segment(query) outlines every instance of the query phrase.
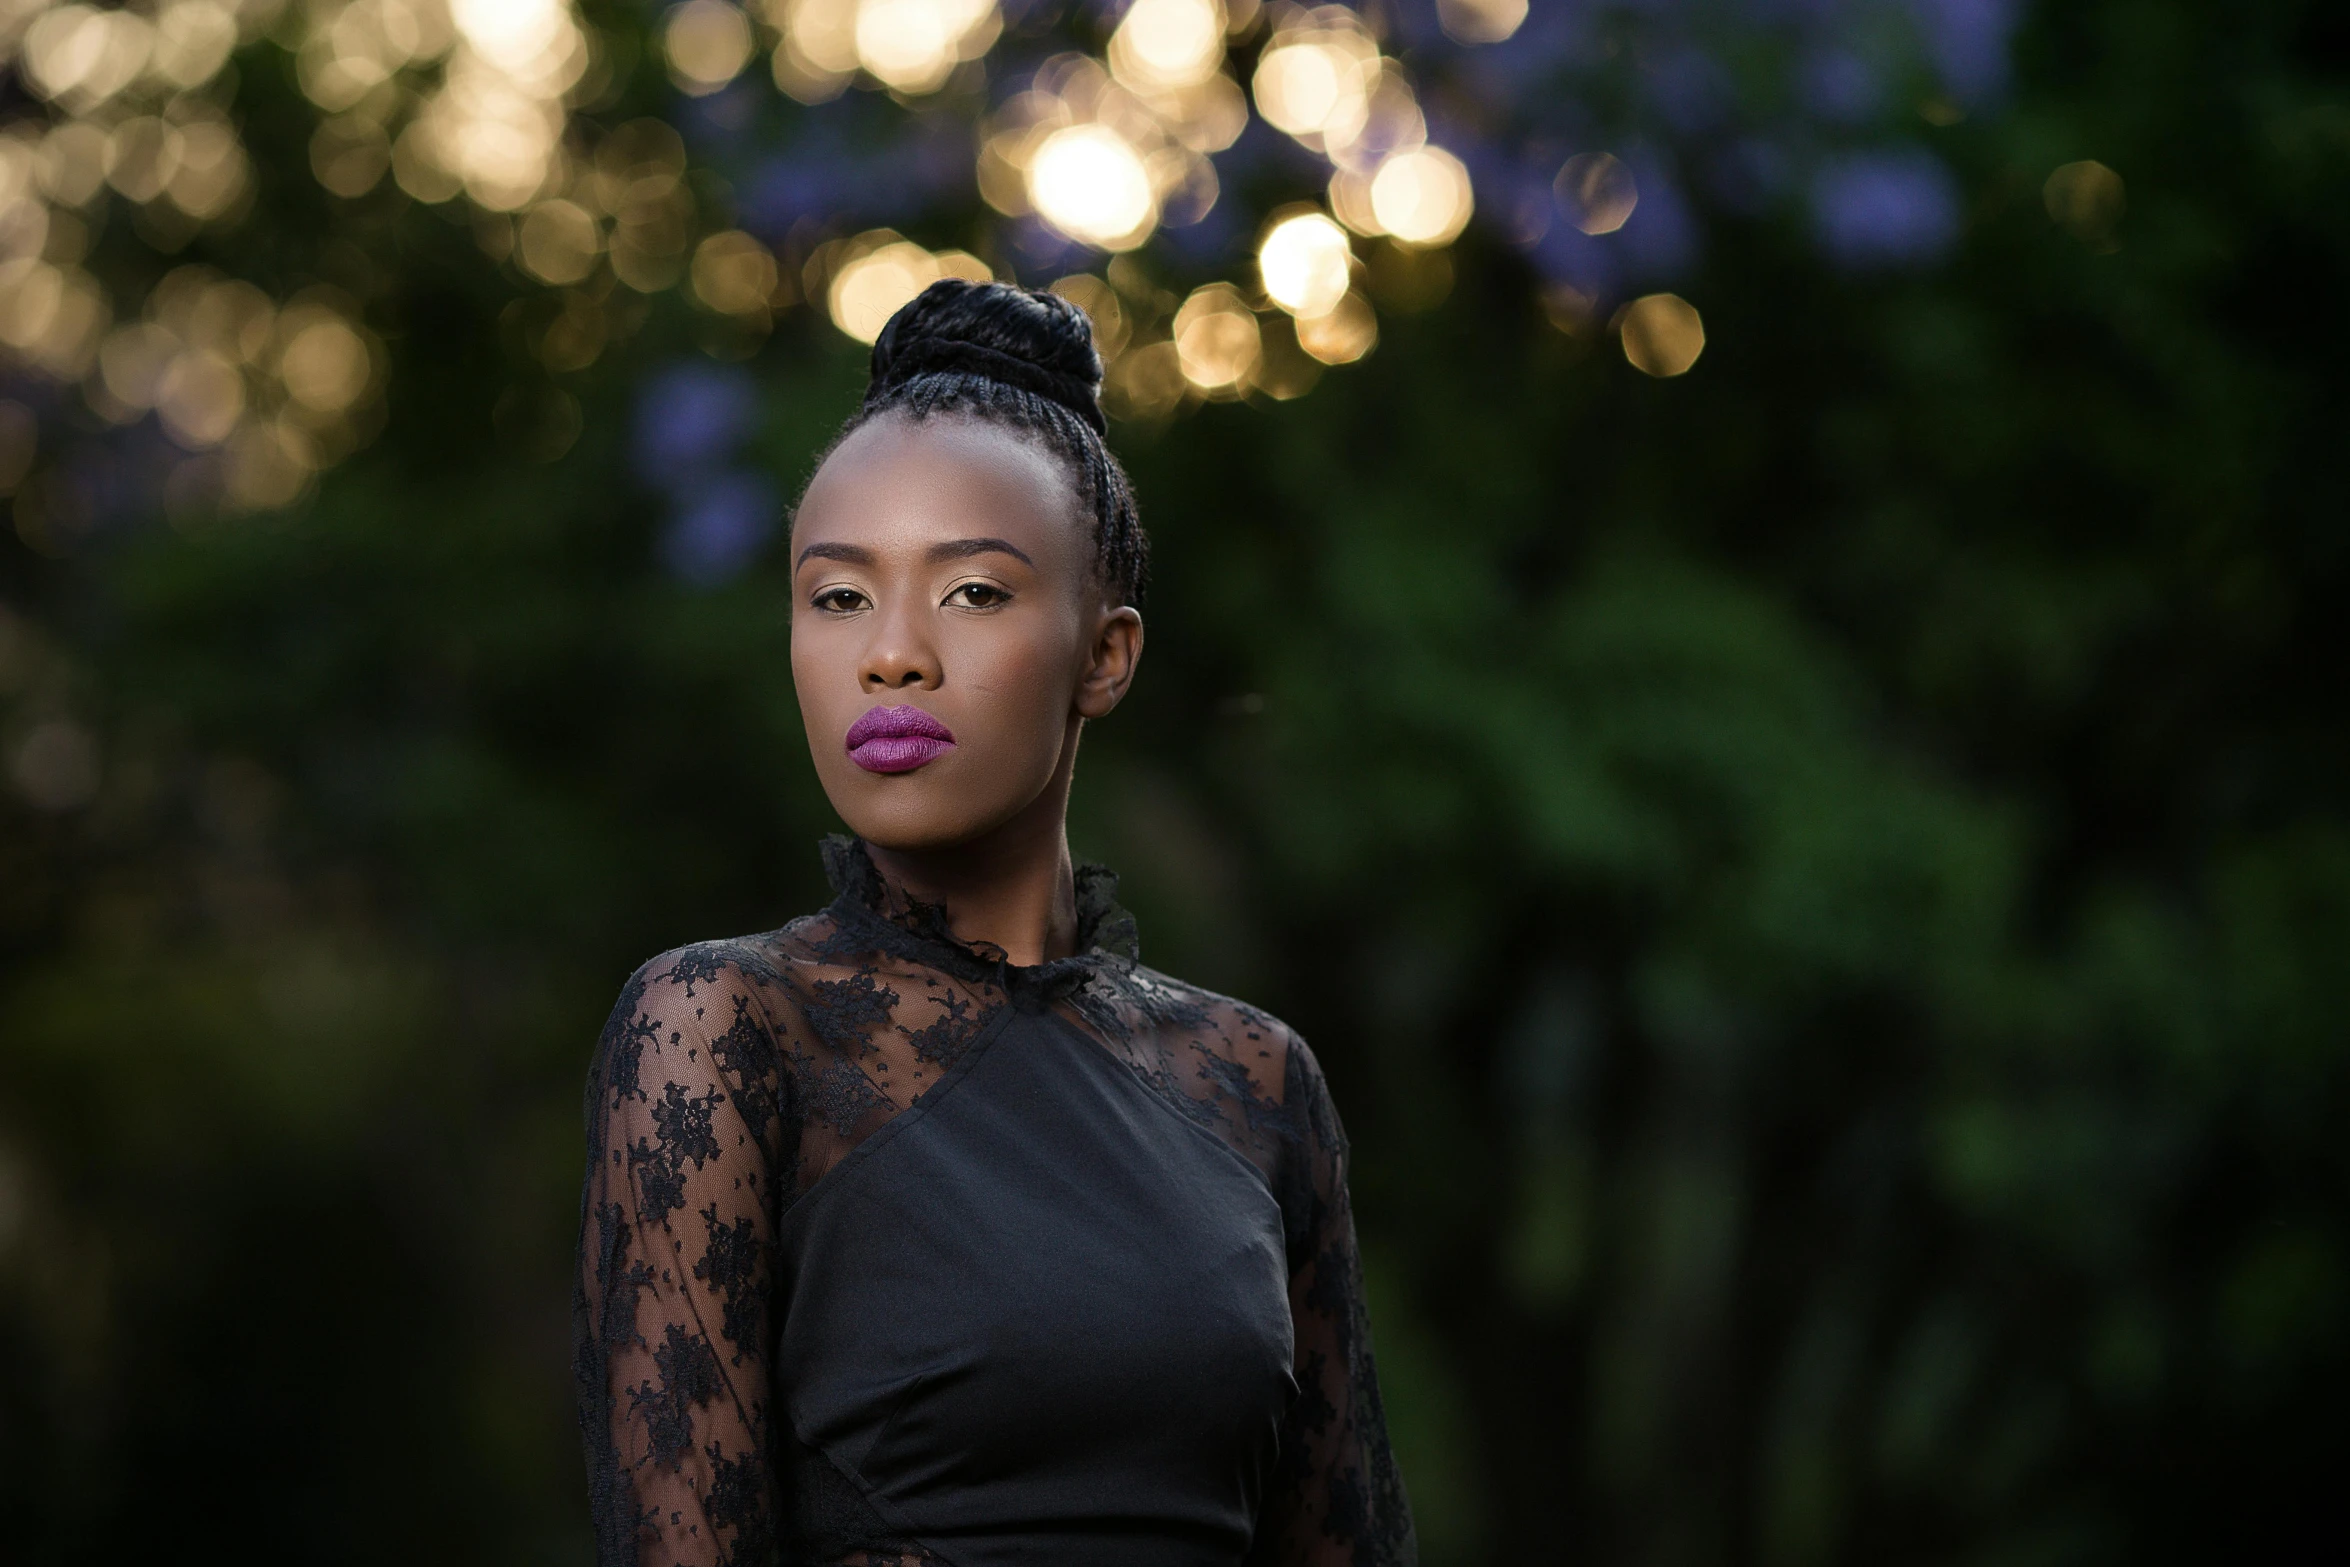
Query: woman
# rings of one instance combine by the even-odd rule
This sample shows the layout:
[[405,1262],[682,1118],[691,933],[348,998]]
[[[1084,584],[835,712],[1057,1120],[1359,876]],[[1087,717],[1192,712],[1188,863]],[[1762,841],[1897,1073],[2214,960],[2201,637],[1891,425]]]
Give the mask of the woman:
[[1409,1563],[1415,1547],[1379,1408],[1345,1179],[1345,1142],[1314,1057],[1274,1018],[1141,967],[1106,873],[1071,866],[1063,821],[1080,731],[1122,699],[1140,657],[1146,545],[1124,475],[1102,441],[1098,361],[1083,314],[1051,294],[946,280],[898,312],[876,344],[865,402],[816,470],[793,520],[792,674],[821,783],[856,837],[826,844],[831,907],[765,935],[688,946],[647,963],[626,986],[600,1042],[588,1099],[590,1149],[577,1306],[577,1369],[602,1564],[1078,1564]]

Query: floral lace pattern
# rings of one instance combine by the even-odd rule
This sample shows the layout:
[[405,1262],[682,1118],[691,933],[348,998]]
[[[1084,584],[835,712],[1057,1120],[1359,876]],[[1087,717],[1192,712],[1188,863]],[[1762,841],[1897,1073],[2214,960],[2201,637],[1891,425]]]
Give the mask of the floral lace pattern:
[[825,856],[838,896],[826,911],[764,936],[685,947],[646,964],[627,983],[600,1038],[587,1096],[589,1152],[575,1302],[575,1365],[600,1567],[746,1567],[788,1561],[839,1567],[911,1567],[944,1559],[891,1527],[827,1460],[796,1442],[777,1406],[775,1249],[780,1220],[853,1150],[948,1074],[1003,1008],[1056,1012],[1126,1064],[1174,1109],[1223,1140],[1262,1174],[1282,1209],[1299,1391],[1289,1410],[1248,1562],[1389,1567],[1415,1560],[1410,1521],[1380,1408],[1346,1181],[1347,1144],[1317,1064],[1303,1042],[1271,1016],[1143,968],[1106,872],[1080,871],[1080,956],[1024,969],[950,936],[942,910],[907,901],[852,840],[829,840]]

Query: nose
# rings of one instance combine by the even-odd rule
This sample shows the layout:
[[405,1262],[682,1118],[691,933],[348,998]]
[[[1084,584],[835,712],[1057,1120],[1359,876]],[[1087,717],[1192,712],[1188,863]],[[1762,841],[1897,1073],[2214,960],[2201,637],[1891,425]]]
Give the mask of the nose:
[[902,594],[896,607],[885,609],[874,618],[874,633],[865,650],[860,669],[860,683],[865,690],[878,692],[936,688],[940,681],[941,670],[937,652],[919,615],[911,613]]

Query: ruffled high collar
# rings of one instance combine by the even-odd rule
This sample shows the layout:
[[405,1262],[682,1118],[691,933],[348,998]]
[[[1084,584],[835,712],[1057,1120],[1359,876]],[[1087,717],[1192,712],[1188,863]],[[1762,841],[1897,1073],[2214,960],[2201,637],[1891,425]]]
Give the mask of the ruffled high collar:
[[881,951],[937,969],[967,983],[996,983],[1017,1001],[1045,1005],[1083,986],[1105,969],[1129,970],[1139,957],[1138,931],[1132,917],[1115,899],[1117,874],[1095,863],[1075,867],[1077,953],[1035,965],[1015,965],[994,943],[962,941],[952,933],[944,905],[921,902],[884,876],[859,838],[835,834],[824,839],[821,848],[826,875],[836,895],[828,911],[846,934]]

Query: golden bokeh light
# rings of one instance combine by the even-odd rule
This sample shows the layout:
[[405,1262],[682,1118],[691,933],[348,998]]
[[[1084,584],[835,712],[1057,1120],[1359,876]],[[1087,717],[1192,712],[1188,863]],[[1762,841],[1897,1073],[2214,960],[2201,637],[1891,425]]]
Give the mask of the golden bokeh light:
[[108,395],[125,408],[136,411],[153,407],[159,398],[162,377],[182,345],[172,334],[152,322],[135,322],[116,328],[102,341],[97,354],[97,371]]
[[1318,316],[1299,319],[1296,324],[1297,339],[1304,351],[1324,364],[1337,365],[1355,362],[1368,354],[1377,343],[1377,320],[1369,301],[1358,292],[1346,292],[1330,310]]
[[1027,193],[1027,171],[1038,137],[1031,129],[1005,128],[983,136],[976,161],[976,181],[982,200],[999,212],[1012,217],[1029,216],[1034,210]]
[[1097,351],[1105,366],[1113,364],[1126,349],[1130,333],[1126,310],[1115,289],[1100,278],[1088,273],[1075,273],[1057,279],[1050,286],[1050,291],[1072,302],[1085,312],[1090,322]]
[[283,420],[245,424],[238,429],[225,450],[224,499],[235,510],[268,510],[290,505],[306,492],[321,462],[315,441],[300,427]]
[[1325,150],[1336,166],[1369,175],[1391,156],[1424,145],[1427,140],[1426,120],[1416,95],[1399,69],[1387,61],[1377,72],[1362,121],[1349,140],[1328,140]]
[[653,293],[672,285],[682,273],[693,214],[692,195],[683,182],[687,160],[683,141],[673,127],[657,119],[638,119],[614,128],[597,147],[586,193],[614,219],[608,239],[610,263],[620,281],[639,292]]
[[1637,185],[1631,169],[1610,153],[1583,153],[1568,159],[1553,182],[1553,194],[1562,213],[1583,233],[1595,236],[1616,232],[1632,216],[1638,201]]
[[20,257],[0,266],[0,342],[21,351],[30,349],[46,330],[55,312],[62,283],[57,269],[37,256]]
[[154,115],[132,116],[117,126],[112,134],[106,181],[119,193],[134,202],[145,204],[162,194],[180,161],[183,139],[177,127]]
[[148,315],[180,342],[216,352],[244,364],[257,364],[264,358],[276,336],[278,312],[271,300],[251,283],[223,278],[204,266],[184,266],[165,276],[152,291],[147,302]]
[[1384,234],[1371,201],[1371,176],[1340,165],[1334,170],[1328,188],[1330,210],[1346,228],[1363,237],[1376,237]]
[[[1105,369],[1104,404],[1121,418],[1157,419],[1201,398],[1294,397],[1377,344],[1378,316],[1421,308],[1397,276],[1451,275],[1445,248],[1471,218],[1475,198],[1462,160],[1428,144],[1428,121],[1403,61],[1383,55],[1384,12],[1310,0],[1128,0],[1106,11],[1093,45],[990,65],[1009,0],[658,0],[646,60],[587,20],[581,0],[0,0],[0,64],[14,69],[22,111],[0,131],[0,372],[48,381],[81,401],[77,441],[152,419],[185,453],[171,462],[171,508],[288,506],[382,426],[388,353],[363,322],[364,266],[330,269],[355,295],[320,284],[286,301],[200,265],[172,265],[158,281],[120,263],[120,244],[143,244],[159,258],[207,253],[204,228],[237,222],[254,204],[259,177],[240,128],[253,105],[240,80],[265,53],[304,101],[307,163],[337,225],[418,202],[459,206],[447,215],[520,293],[501,338],[530,360],[530,396],[577,408],[550,378],[590,367],[649,318],[645,296],[684,285],[701,347],[721,357],[748,352],[791,303],[818,304],[846,335],[870,343],[895,311],[939,277],[989,277],[987,263],[878,230],[844,240],[796,229],[784,259],[730,222],[724,185],[695,178],[676,128],[655,119],[610,127],[603,109],[643,90],[647,68],[693,99],[727,92],[769,47],[776,86],[811,104],[860,86],[877,113],[952,91],[950,118],[1005,87],[979,124],[977,182],[987,205],[1114,258],[1052,285],[1087,313]],[[1267,122],[1328,162],[1328,210],[1279,210],[1258,237],[1255,276],[1169,293],[1128,255],[1158,232],[1200,222],[1225,197],[1215,159],[1247,130],[1252,103]],[[1595,152],[1560,171],[1560,204],[1587,234],[1619,228],[1637,200],[1628,169]],[[2099,245],[2120,217],[2120,179],[2098,163],[2057,170],[2045,193],[2055,221]],[[1626,353],[1652,375],[1685,371],[1703,334],[1649,298],[1617,317]],[[34,531],[53,542],[72,536],[68,476],[34,461],[56,404],[44,390],[22,448]],[[1456,43],[1491,44],[1520,32],[1529,0],[1438,0],[1439,20]]]
[[0,134],[0,212],[14,212],[32,204],[37,193],[39,157],[36,141],[27,134],[29,128],[20,122]]
[[322,120],[311,138],[309,152],[312,171],[322,186],[334,194],[354,199],[374,189],[391,167],[392,145],[382,126],[365,115],[345,114]]
[[1657,293],[1638,298],[1621,309],[1617,322],[1626,359],[1637,369],[1653,377],[1666,378],[1682,375],[1692,367],[1704,349],[1706,339],[1700,313],[1685,300],[1671,293]]
[[203,450],[221,445],[234,434],[246,408],[246,384],[237,366],[216,353],[199,349],[176,354],[163,370],[156,389],[155,406],[164,429],[175,442],[188,450]]
[[80,207],[88,205],[102,189],[112,156],[112,140],[106,131],[91,122],[76,119],[51,129],[41,141],[38,166],[41,188],[52,199],[63,206]]
[[350,109],[370,97],[404,66],[445,54],[454,40],[446,6],[423,0],[324,0],[309,7],[311,25],[296,51],[296,74],[306,95],[328,112]]
[[67,719],[51,718],[34,726],[14,741],[8,760],[9,777],[28,803],[43,811],[65,812],[87,805],[97,796],[104,776],[98,742],[86,727]]
[[594,364],[610,338],[610,326],[600,302],[574,289],[563,294],[560,309],[539,334],[532,348],[542,364],[555,373],[575,372]]
[[37,415],[26,405],[13,399],[0,399],[0,496],[12,494],[31,470],[39,449],[39,423]]
[[1596,315],[1598,300],[1594,294],[1568,283],[1560,282],[1546,285],[1540,293],[1539,301],[1546,320],[1556,329],[1569,337],[1580,337],[1590,328]]
[[184,125],[179,136],[177,161],[164,191],[174,206],[201,222],[227,217],[241,210],[241,202],[251,188],[249,161],[235,130],[223,121],[207,119]]
[[1252,85],[1259,113],[1276,128],[1319,149],[1351,143],[1368,119],[1371,93],[1380,71],[1378,48],[1355,15],[1341,6],[1326,6],[1279,30],[1259,58]]
[[524,216],[517,229],[514,258],[524,271],[540,281],[558,285],[574,283],[586,278],[594,269],[603,250],[602,237],[596,218],[576,202],[561,199],[539,202]]
[[1424,146],[1402,152],[1382,163],[1372,180],[1369,195],[1374,216],[1385,233],[1412,245],[1429,246],[1447,244],[1460,234],[1473,212],[1473,197],[1467,169],[1456,156],[1438,147]]
[[2043,186],[2043,201],[2051,219],[2094,250],[2107,251],[2117,248],[2115,232],[2126,210],[2126,188],[2120,175],[2108,166],[2095,160],[2082,160],[2061,165],[2050,174]]
[[799,102],[814,104],[838,96],[859,68],[855,41],[857,0],[758,0],[759,13],[780,38],[770,61],[776,87]]
[[1010,217],[1040,214],[1060,232],[1100,248],[1121,252],[1141,244],[1161,225],[1182,226],[1199,221],[1213,208],[1222,191],[1210,154],[1232,144],[1248,120],[1238,85],[1219,71],[1192,88],[1133,87],[1089,57],[1066,53],[1044,61],[1027,90],[1015,94],[982,122],[975,173],[982,200]]
[[1224,58],[1226,15],[1221,0],[1134,0],[1113,34],[1106,52],[1111,71],[1121,83],[1144,92],[1195,87],[1217,74]]
[[21,44],[23,81],[36,95],[78,115],[102,105],[136,81],[148,63],[155,31],[148,19],[128,10],[103,10],[83,4],[70,4],[43,11],[25,30]]
[[918,95],[939,90],[963,60],[976,58],[992,45],[1002,26],[993,0],[856,0],[853,36],[857,63],[885,85],[903,94]]
[[1324,364],[1307,354],[1299,344],[1296,320],[1278,312],[1260,319],[1260,356],[1253,389],[1277,401],[1293,400],[1310,392],[1324,374]]
[[1182,404],[1189,388],[1178,348],[1174,342],[1163,339],[1129,348],[1108,371],[1103,388],[1104,411],[1121,420],[1148,422],[1166,418]]
[[691,96],[709,95],[730,84],[742,71],[753,54],[753,38],[749,20],[740,9],[724,0],[686,0],[669,11],[662,25],[661,42],[673,82]]
[[1175,313],[1172,335],[1183,377],[1208,396],[1237,396],[1249,386],[1261,356],[1260,330],[1254,313],[1231,285],[1213,282],[1194,291]]
[[1463,44],[1488,44],[1502,42],[1514,35],[1529,14],[1529,0],[1437,0],[1440,23],[1447,35]]
[[1353,257],[1346,232],[1330,218],[1318,212],[1300,214],[1281,220],[1265,236],[1258,255],[1260,275],[1266,295],[1286,312],[1299,317],[1317,317],[1327,314],[1347,295]]
[[284,343],[276,368],[290,398],[305,408],[322,414],[339,414],[361,401],[373,379],[373,355],[365,337],[341,316],[317,306],[290,308],[281,319],[280,330]]
[[972,282],[987,282],[995,280],[995,273],[988,263],[977,256],[958,248],[934,252],[933,258],[942,277],[958,278]]
[[1026,193],[1034,209],[1053,227],[1074,239],[1111,251],[1129,250],[1143,243],[1158,222],[1157,195],[1145,160],[1130,141],[1105,124],[1067,125],[1046,137],[1031,156],[1026,173]]
[[[52,106],[0,129],[0,362],[78,388],[89,413],[118,426],[152,411],[170,440],[194,454],[171,470],[172,505],[233,490],[248,503],[280,504],[300,493],[321,462],[347,454],[362,439],[354,422],[374,394],[381,351],[348,313],[319,294],[285,313],[260,289],[200,266],[177,266],[155,281],[119,327],[107,287],[81,264],[106,224],[109,192],[133,207],[137,236],[165,254],[187,244],[207,224],[241,216],[254,189],[253,167],[230,109],[235,87],[215,88],[238,45],[268,32],[293,55],[293,78],[327,114],[309,140],[311,170],[330,193],[357,197],[376,187],[395,158],[386,123],[418,100],[391,84],[397,72],[449,57],[437,95],[426,81],[416,119],[451,94],[470,49],[473,99],[503,85],[538,105],[541,179],[557,171],[567,94],[586,63],[585,39],[564,0],[302,0],[298,7],[243,0],[136,0],[130,5],[0,0],[0,63],[12,63],[29,98]],[[72,530],[67,490],[34,474],[33,531],[53,545]],[[446,152],[446,124],[433,124],[410,151]],[[469,186],[440,163],[443,199]]]
[[161,8],[155,16],[155,30],[148,70],[172,87],[183,89],[197,88],[213,80],[226,64],[239,39],[236,9],[220,0],[178,0]]
[[23,258],[0,266],[0,342],[12,347],[30,365],[59,380],[75,380],[86,374],[94,361],[97,345],[110,323],[111,314],[103,291],[92,277],[75,266],[60,267],[36,258]]
[[[561,173],[563,136],[569,122],[565,97],[587,71],[589,42],[570,0],[449,0],[451,43],[439,87],[427,98],[394,146],[394,173],[403,188],[422,201],[445,201],[461,190],[479,207],[513,213],[527,206]],[[388,14],[393,0],[371,0]]]
[[895,312],[941,277],[960,277],[975,281],[989,280],[993,275],[984,262],[959,250],[934,254],[885,230],[866,233],[849,242],[833,268],[825,296],[830,317],[839,329],[859,342],[872,343]]
[[779,276],[775,258],[757,238],[739,230],[729,230],[708,236],[695,248],[689,276],[695,297],[710,308],[727,315],[763,317],[773,301]]

